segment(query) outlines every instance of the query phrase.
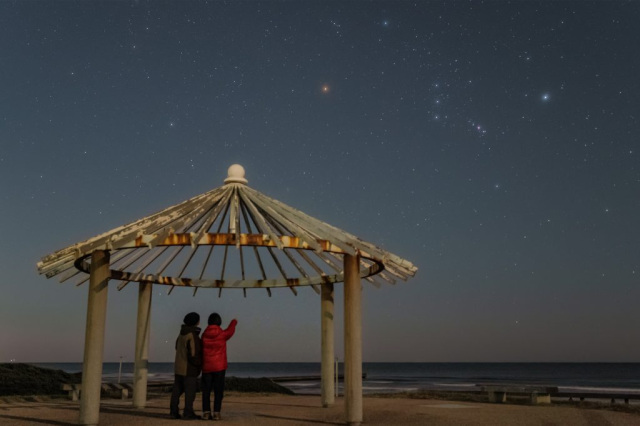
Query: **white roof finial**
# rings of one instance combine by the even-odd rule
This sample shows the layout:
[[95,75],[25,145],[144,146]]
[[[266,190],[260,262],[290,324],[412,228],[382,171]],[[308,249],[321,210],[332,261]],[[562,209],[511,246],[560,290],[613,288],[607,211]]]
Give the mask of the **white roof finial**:
[[245,171],[242,165],[236,164],[232,164],[228,169],[228,177],[224,181],[225,184],[230,183],[239,183],[246,184],[249,182],[245,178]]

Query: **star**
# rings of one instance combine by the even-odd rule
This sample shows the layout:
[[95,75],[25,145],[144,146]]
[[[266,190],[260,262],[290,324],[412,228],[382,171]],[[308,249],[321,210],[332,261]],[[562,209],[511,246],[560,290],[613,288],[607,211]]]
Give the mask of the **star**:
[[543,93],[541,97],[542,101],[546,102],[550,100],[550,94],[548,93]]
[[321,89],[323,93],[329,93],[330,89],[330,86],[328,84],[324,84]]

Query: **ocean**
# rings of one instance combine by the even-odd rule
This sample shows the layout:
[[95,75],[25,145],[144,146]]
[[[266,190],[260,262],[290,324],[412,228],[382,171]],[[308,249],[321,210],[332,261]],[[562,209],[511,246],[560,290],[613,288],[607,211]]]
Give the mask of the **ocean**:
[[[519,384],[536,384],[552,386],[558,386],[561,392],[575,392],[640,393],[640,363],[373,363],[365,362],[362,367],[366,377],[363,381],[363,390],[364,394],[427,390],[449,390],[453,391],[476,390],[476,384],[498,383]],[[226,376],[248,377],[320,376],[320,363],[230,363]],[[149,367],[149,381],[168,381],[173,379],[173,363],[150,362]],[[300,394],[320,394],[320,380],[304,380],[302,381],[286,381],[281,384]],[[71,373],[81,372],[83,363],[33,363],[39,366],[67,371]],[[120,363],[103,363],[103,376],[105,381],[118,382]],[[122,362],[121,382],[131,382],[133,375],[133,363]],[[338,389],[342,392],[342,380]],[[338,368],[342,374],[343,364]]]

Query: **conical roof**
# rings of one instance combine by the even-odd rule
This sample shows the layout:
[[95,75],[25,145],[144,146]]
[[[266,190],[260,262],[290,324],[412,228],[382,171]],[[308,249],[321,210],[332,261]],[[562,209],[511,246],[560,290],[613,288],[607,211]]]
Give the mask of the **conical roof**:
[[376,274],[385,281],[394,284],[396,278],[404,280],[415,275],[417,268],[410,262],[263,194],[249,187],[241,165],[232,165],[224,185],[144,218],[60,250],[42,258],[38,265],[39,274],[45,274],[49,278],[59,275],[61,282],[77,277],[78,285],[89,280],[86,274],[90,269],[90,255],[95,250],[111,250],[111,279],[122,281],[117,288],[122,289],[129,282],[143,282],[199,288],[266,288],[289,287],[296,293],[297,286],[312,286],[343,281],[342,258],[344,254],[361,255],[360,275],[377,286],[380,282],[372,277]]

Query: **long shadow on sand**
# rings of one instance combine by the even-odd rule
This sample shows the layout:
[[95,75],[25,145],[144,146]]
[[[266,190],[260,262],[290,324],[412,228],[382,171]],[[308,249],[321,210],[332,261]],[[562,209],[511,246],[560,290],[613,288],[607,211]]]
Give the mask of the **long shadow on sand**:
[[343,425],[345,422],[336,422],[328,421],[313,419],[293,417],[288,417],[271,415],[263,414],[255,414],[256,417],[262,417],[266,418],[284,420],[289,421],[309,423],[320,424],[339,425]]
[[[168,408],[166,413],[160,413],[145,411],[150,409],[148,408],[143,411],[139,410],[132,407],[131,408],[119,407],[111,407],[103,405],[100,408],[100,413],[121,414],[129,416],[144,417],[148,418],[169,419]],[[65,407],[62,409],[67,409],[71,410],[78,411],[78,407]]]
[[36,418],[23,416],[15,416],[3,414],[0,414],[0,419],[7,419],[17,421],[30,422],[36,424],[45,424],[50,425],[65,426],[74,425],[77,423],[72,423],[64,422],[53,420],[49,420]]
[[281,404],[265,402],[257,402],[241,401],[243,402],[235,401],[229,401],[225,400],[223,404],[240,404],[263,405],[278,406],[289,407],[293,407],[316,408],[320,408],[320,404]]
[[[36,403],[30,402],[26,403],[20,402],[15,403],[7,404],[0,404],[0,411],[6,411],[17,408],[27,408],[37,410],[39,409],[54,408],[56,409],[64,407],[64,405],[59,403],[54,402],[46,403],[48,402]],[[75,406],[77,409],[78,405]],[[69,404],[67,405],[74,406]]]

